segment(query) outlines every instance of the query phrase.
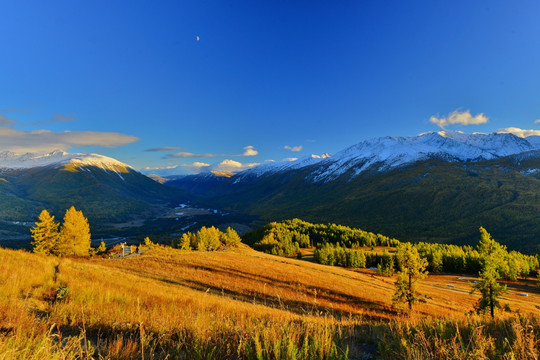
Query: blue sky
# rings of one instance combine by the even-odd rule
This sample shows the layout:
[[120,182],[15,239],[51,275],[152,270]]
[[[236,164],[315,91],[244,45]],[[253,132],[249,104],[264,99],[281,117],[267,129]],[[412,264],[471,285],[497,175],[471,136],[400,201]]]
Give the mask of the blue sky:
[[137,169],[175,167],[171,172],[198,171],[216,163],[213,168],[233,169],[264,162],[337,151],[364,140],[381,136],[410,136],[439,129],[438,123],[452,130],[488,132],[510,127],[540,131],[540,83],[540,2],[532,1],[227,1],[28,1],[0,1],[0,44],[0,150],[45,151],[55,148],[72,152],[96,152],[130,164]]

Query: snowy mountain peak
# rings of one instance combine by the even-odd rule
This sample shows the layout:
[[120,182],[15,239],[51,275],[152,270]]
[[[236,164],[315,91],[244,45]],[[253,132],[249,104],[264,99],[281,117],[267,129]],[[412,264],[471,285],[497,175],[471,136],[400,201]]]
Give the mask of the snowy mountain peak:
[[71,165],[77,168],[87,166],[99,167],[105,170],[111,170],[116,172],[122,170],[126,171],[132,167],[112,158],[101,155],[88,153],[67,153],[59,150],[48,153],[34,153],[18,154],[8,151],[4,151],[0,152],[0,168],[7,169],[23,169],[48,166]]
[[435,158],[453,162],[462,162],[488,160],[540,149],[540,136],[519,137],[511,133],[475,133],[469,134],[458,131],[443,130],[436,132],[429,132],[410,137],[384,137],[363,141],[331,156],[328,154],[312,155],[293,161],[267,163],[242,172],[235,176],[235,183],[243,182],[251,178],[274,174],[285,171],[311,168],[310,172],[305,179],[312,182],[328,182],[346,174],[349,179],[353,178],[368,170],[385,171],[421,160],[431,159]]
[[478,133],[468,134],[463,132],[443,130],[444,131],[423,133],[414,137],[386,137],[365,141],[350,147],[336,154],[331,158],[321,163],[321,167],[306,178],[312,182],[328,182],[346,173],[352,178],[369,169],[374,169],[378,171],[386,171],[399,166],[430,158],[435,158],[459,162],[487,160],[525,152],[540,148],[540,142],[537,137],[522,138],[510,133],[494,133],[488,134]]

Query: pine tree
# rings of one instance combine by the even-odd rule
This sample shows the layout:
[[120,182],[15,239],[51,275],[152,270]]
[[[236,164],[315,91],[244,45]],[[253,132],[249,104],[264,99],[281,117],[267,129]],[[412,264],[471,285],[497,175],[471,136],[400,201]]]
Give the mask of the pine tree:
[[412,304],[416,302],[417,298],[416,293],[416,282],[421,279],[425,278],[427,276],[427,272],[426,268],[428,264],[427,259],[421,258],[416,248],[409,243],[399,245],[397,255],[399,267],[402,270],[398,272],[398,277],[395,283],[396,289],[392,299],[394,304],[398,305],[399,304],[407,303],[410,312],[412,309]]
[[179,244],[179,248],[182,250],[191,250],[191,237],[192,237],[190,232],[186,233],[185,233],[181,236]]
[[57,245],[59,234],[58,230],[59,224],[54,221],[54,216],[51,216],[47,210],[42,210],[39,216],[39,221],[35,223],[36,226],[30,230],[32,234],[33,242],[31,243],[33,247],[33,252],[48,255],[52,253]]
[[88,221],[84,216],[82,212],[77,210],[73,206],[66,211],[57,247],[55,253],[59,256],[85,256],[89,255],[91,238]]
[[476,284],[472,284],[471,294],[478,290],[482,294],[475,307],[478,313],[483,312],[489,309],[491,317],[494,318],[494,312],[495,308],[502,308],[497,298],[507,291],[506,285],[502,286],[497,281],[501,276],[501,269],[504,264],[504,260],[506,255],[506,248],[495,241],[487,231],[482,227],[479,228],[481,236],[477,249],[481,257],[481,264],[482,268],[479,274],[480,279]]
[[104,241],[101,241],[100,245],[99,246],[96,250],[96,254],[104,254],[107,250],[107,249],[106,245]]
[[235,246],[241,242],[241,238],[238,235],[235,230],[230,227],[228,227],[225,232],[226,233],[221,233],[221,241],[227,246]]

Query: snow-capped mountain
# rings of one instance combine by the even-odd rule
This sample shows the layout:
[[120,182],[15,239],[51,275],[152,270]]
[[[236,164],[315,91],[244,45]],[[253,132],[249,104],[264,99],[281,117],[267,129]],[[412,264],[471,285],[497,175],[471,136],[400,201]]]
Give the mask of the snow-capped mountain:
[[291,161],[273,162],[268,162],[241,172],[235,176],[235,182],[240,182],[277,172],[293,170],[299,169],[316,164],[332,156],[327,153],[320,155],[312,154],[303,158]]
[[534,136],[522,138],[510,133],[494,133],[488,134],[476,133],[470,134],[454,131],[441,131],[424,133],[413,137],[384,137],[361,142],[331,156],[313,157],[313,156],[290,162],[265,164],[239,173],[235,178],[236,183],[262,176],[285,171],[307,168],[312,170],[305,179],[311,182],[328,182],[346,174],[350,179],[355,177],[367,170],[385,171],[421,160],[432,159],[436,158],[450,162],[465,162],[485,160],[489,160],[533,150],[540,149],[540,137]]
[[26,169],[38,167],[51,166],[66,165],[70,164],[76,167],[90,166],[114,171],[121,169],[133,169],[128,165],[123,163],[115,159],[101,155],[88,153],[68,153],[61,151],[55,151],[43,154],[35,153],[18,154],[8,151],[2,151],[0,154],[0,169]]

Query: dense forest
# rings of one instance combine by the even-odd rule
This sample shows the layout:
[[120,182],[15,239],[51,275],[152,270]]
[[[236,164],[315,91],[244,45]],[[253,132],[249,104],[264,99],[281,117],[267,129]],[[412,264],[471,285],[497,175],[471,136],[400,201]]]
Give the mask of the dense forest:
[[[391,275],[396,271],[395,248],[400,244],[400,240],[362,230],[334,224],[313,224],[297,219],[293,219],[280,222],[272,222],[243,236],[244,243],[252,245],[255,249],[276,255],[285,256],[301,256],[300,248],[315,248],[314,257],[316,261],[322,264],[358,268],[367,268],[376,267],[379,273]],[[478,274],[481,268],[481,257],[477,249],[471,245],[460,246],[454,245],[419,242],[414,245],[421,257],[428,261],[428,270],[435,273],[444,272]],[[502,260],[500,272],[504,279],[514,280],[520,277],[535,276],[540,267],[540,259],[538,255],[533,256],[514,251],[508,251],[503,245]]]

